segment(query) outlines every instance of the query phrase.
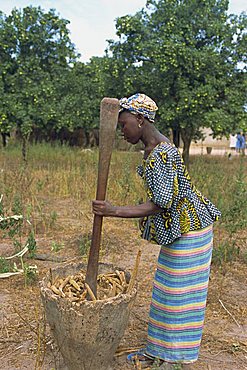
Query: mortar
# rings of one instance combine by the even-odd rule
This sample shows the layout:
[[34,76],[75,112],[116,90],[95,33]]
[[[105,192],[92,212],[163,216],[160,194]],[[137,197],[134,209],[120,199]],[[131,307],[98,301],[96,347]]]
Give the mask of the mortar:
[[[85,301],[78,307],[73,306],[71,302],[54,294],[47,286],[50,277],[48,274],[40,283],[42,299],[46,314],[46,317],[52,332],[65,363],[69,370],[112,370],[111,366],[114,358],[114,355],[128,323],[130,310],[133,304],[137,292],[135,288],[129,293],[121,294],[114,297],[94,302],[90,301]],[[82,263],[72,263],[52,270],[52,276],[64,277],[75,274],[81,270],[85,271],[86,265]],[[112,265],[99,263],[99,273],[105,273],[123,269],[116,268]]]

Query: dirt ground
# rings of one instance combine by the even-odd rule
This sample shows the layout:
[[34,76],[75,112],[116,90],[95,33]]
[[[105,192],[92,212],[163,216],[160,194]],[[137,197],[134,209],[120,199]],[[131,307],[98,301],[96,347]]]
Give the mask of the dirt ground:
[[[49,328],[45,323],[41,302],[38,282],[50,268],[60,265],[65,262],[29,260],[29,264],[36,264],[39,272],[38,280],[32,284],[25,287],[23,275],[0,280],[0,369],[6,370],[27,369],[38,369],[47,370],[56,369],[65,370],[60,354],[50,335]],[[212,265],[204,331],[199,361],[186,369],[201,370],[242,370],[247,369],[247,273],[246,263],[235,262],[218,269]],[[141,240],[138,236],[137,228],[132,220],[106,219],[104,225],[101,261],[109,262],[131,271],[139,248],[143,251],[138,276],[138,294],[131,315],[128,327],[122,340],[114,364],[114,370],[126,370],[134,368],[126,362],[126,351],[142,347],[145,343],[153,276],[159,251],[159,247]],[[76,202],[70,199],[57,199],[52,201],[58,213],[58,219],[53,231],[45,235],[41,227],[37,236],[38,253],[47,254],[53,257],[58,257],[64,261],[81,261],[79,243],[90,229],[92,222],[92,216],[88,215],[84,228],[75,216],[80,210]],[[1,256],[6,256],[14,253],[14,249],[7,240],[1,243]],[[64,248],[56,253],[51,251],[51,240],[64,242]],[[216,231],[215,239],[221,237]]]

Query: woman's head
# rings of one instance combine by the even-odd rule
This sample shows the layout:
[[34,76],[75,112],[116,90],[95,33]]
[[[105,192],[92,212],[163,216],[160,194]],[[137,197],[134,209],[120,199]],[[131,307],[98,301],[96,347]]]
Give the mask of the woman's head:
[[144,121],[144,117],[142,115],[138,114],[135,115],[130,113],[130,112],[126,109],[119,113],[118,123],[120,127],[125,140],[130,143],[133,144],[137,144],[141,138],[142,136],[142,129]]
[[124,110],[128,111],[132,114],[140,114],[142,115],[151,122],[154,122],[156,112],[158,108],[156,104],[151,98],[144,94],[140,93],[136,93],[128,98],[124,97],[125,98],[120,99],[120,113]]
[[155,114],[158,108],[154,101],[150,98],[144,94],[138,93],[128,98],[124,98],[120,99],[119,124],[125,139],[132,144],[136,144],[142,137],[144,123],[149,124],[154,122]]

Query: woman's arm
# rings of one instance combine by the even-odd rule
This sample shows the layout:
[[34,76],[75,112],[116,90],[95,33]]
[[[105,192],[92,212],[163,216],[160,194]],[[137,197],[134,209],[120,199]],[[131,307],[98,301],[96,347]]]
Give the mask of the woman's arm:
[[114,206],[107,201],[103,201],[95,200],[92,202],[93,212],[93,213],[101,216],[110,217],[133,218],[138,218],[147,216],[162,212],[164,210],[156,205],[151,201],[150,200],[145,203],[139,205],[129,206]]

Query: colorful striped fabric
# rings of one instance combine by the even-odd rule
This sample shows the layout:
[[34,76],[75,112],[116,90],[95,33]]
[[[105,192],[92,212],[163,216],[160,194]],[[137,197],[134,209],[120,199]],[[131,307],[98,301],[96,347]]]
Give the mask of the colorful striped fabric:
[[158,267],[155,275],[150,312],[148,330],[148,337],[146,351],[148,355],[170,362],[190,363],[196,361],[198,358],[204,320],[211,260],[213,239],[213,235],[212,224],[209,227],[199,230],[186,233],[170,245],[162,246],[158,260]]

